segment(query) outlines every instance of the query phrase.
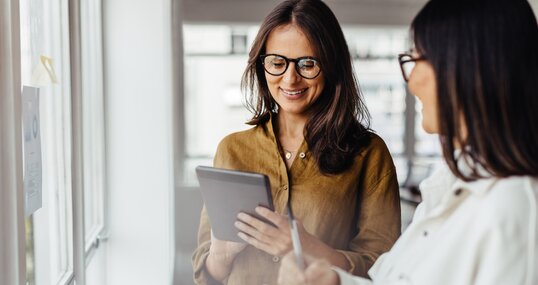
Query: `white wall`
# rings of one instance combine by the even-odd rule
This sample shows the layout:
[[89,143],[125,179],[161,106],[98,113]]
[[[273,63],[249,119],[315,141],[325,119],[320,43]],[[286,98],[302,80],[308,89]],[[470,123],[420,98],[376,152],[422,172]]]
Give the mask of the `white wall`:
[[107,284],[151,285],[171,284],[173,250],[171,209],[173,189],[171,110],[172,95],[171,44],[170,34],[171,24],[170,0],[115,0],[103,2],[104,31],[106,131],[108,195],[108,222],[110,237],[107,243]]

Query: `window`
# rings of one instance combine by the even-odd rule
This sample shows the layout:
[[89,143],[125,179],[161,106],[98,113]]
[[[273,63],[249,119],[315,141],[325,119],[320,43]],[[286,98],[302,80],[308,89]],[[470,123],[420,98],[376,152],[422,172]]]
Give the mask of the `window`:
[[[20,2],[21,20],[21,62],[22,84],[39,86],[43,175],[43,201],[42,208],[38,210],[30,217],[33,234],[30,238],[29,245],[33,244],[35,260],[35,284],[66,284],[73,276],[73,237],[70,170],[71,153],[70,130],[70,86],[69,51],[66,43],[68,14],[66,2],[50,0],[46,1],[24,0]],[[42,72],[48,63],[56,76]]]
[[[70,44],[69,18],[78,16],[69,14],[68,1],[56,0],[21,0],[20,4],[21,22],[21,62],[22,84],[39,87],[43,175],[43,207],[27,218],[26,226],[27,234],[27,284],[47,285],[52,284],[71,284],[75,278],[74,270],[79,254],[90,256],[92,252],[99,244],[97,240],[104,230],[104,186],[105,172],[103,87],[102,78],[102,62],[101,1],[81,1],[81,37],[83,48],[81,56],[82,75],[82,126],[73,126],[71,118],[72,83],[71,78],[72,74],[70,52],[72,48]],[[84,224],[74,221],[73,211],[72,167],[71,162],[74,149],[72,145],[72,132],[74,128],[82,129],[83,143],[83,156]],[[74,248],[74,232],[81,227],[85,235],[85,245],[83,249]]]

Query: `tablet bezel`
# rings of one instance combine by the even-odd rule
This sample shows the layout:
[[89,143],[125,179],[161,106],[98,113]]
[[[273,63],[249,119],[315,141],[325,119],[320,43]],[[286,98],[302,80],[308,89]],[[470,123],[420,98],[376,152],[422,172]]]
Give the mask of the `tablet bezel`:
[[212,229],[214,235],[217,239],[245,243],[238,235],[239,230],[234,225],[238,213],[243,212],[253,216],[267,223],[272,224],[254,211],[257,206],[262,206],[274,210],[272,197],[269,179],[266,175],[258,173],[218,168],[206,166],[197,166],[196,170],[201,192]]

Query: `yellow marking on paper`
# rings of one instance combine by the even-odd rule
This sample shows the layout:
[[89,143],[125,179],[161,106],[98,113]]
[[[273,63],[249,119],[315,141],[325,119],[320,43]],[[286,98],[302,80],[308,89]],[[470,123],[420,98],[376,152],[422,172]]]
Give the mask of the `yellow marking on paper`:
[[53,60],[50,58],[42,55],[36,67],[34,68],[31,81],[33,86],[48,86],[52,84],[57,84],[58,82],[56,74],[54,70],[53,64]]

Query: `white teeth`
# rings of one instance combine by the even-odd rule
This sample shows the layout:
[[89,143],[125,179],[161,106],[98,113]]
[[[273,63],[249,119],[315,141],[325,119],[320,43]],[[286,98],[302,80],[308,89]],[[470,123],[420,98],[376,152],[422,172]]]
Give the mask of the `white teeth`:
[[284,90],[282,89],[283,92],[289,95],[296,95],[304,92],[306,89],[301,90],[297,91],[290,91]]

